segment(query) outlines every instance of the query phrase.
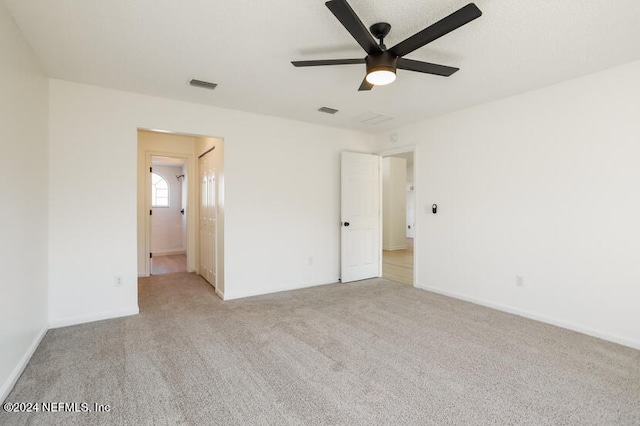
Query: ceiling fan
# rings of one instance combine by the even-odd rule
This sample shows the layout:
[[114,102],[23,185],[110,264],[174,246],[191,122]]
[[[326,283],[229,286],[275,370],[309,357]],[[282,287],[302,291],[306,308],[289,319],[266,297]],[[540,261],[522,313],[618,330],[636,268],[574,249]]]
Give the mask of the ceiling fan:
[[[358,90],[362,91],[371,90],[374,85],[384,85],[393,82],[396,77],[396,70],[401,69],[448,77],[460,69],[458,68],[419,61],[404,58],[404,56],[462,26],[483,15],[475,3],[470,3],[453,13],[392,47],[388,50],[384,44],[384,39],[391,29],[391,25],[385,22],[376,23],[371,26],[369,32],[346,0],[331,0],[324,3],[329,9],[366,52],[367,56],[362,59],[331,59],[323,60],[291,61],[295,67],[357,64],[366,64],[366,75]],[[379,40],[378,44],[373,37]]]

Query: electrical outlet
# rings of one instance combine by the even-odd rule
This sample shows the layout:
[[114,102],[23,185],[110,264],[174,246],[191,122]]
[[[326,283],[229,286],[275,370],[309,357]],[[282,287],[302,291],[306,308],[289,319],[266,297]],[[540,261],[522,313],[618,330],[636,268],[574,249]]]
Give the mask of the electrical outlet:
[[115,276],[114,281],[114,286],[118,287],[122,287],[124,284],[124,278],[121,276]]
[[516,275],[516,286],[520,287],[524,287],[524,280],[523,276],[519,275]]

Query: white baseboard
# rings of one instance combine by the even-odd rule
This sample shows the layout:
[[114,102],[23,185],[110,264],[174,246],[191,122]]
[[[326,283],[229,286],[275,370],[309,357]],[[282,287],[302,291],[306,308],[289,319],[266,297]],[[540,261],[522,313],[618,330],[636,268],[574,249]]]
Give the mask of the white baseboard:
[[153,251],[153,256],[156,257],[162,256],[179,255],[186,255],[186,251],[183,249],[175,249],[177,250],[159,251]]
[[440,294],[505,312],[567,329],[629,347],[640,350],[640,342],[629,339],[598,330],[582,326],[569,322],[527,311],[469,296],[444,290],[438,288],[418,285],[416,283],[415,287],[424,290]]
[[[23,356],[15,367],[6,381],[0,389],[0,402],[4,402],[15,385],[17,381],[26,367],[37,348],[48,330],[46,327],[40,330]],[[17,401],[9,401],[13,403]]]
[[222,292],[217,288],[215,288],[215,293],[223,300],[225,300],[224,296],[224,292]]
[[85,316],[73,317],[58,319],[50,319],[50,327],[51,329],[86,323],[103,320],[135,315],[139,314],[139,307],[134,307],[136,308],[118,311],[104,312]]
[[337,283],[335,281],[329,282],[324,281],[320,282],[312,282],[300,285],[282,286],[284,287],[262,289],[258,291],[248,292],[244,292],[230,295],[227,293],[224,294],[223,300],[232,300],[262,295],[269,294],[278,293],[280,292],[294,290],[323,285],[333,284]]
[[402,250],[407,249],[407,245],[405,244],[402,245],[385,247],[383,245],[383,250],[391,251],[398,250]]

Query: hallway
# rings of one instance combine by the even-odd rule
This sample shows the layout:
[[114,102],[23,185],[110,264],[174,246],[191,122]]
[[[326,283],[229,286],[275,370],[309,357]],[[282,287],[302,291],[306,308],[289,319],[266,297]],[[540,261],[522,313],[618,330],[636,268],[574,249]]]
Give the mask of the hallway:
[[407,238],[407,248],[402,250],[383,250],[383,260],[382,277],[390,280],[409,285],[413,285],[413,245],[414,241],[413,238]]
[[156,256],[153,257],[151,272],[152,275],[157,275],[180,272],[186,272],[186,255],[182,254],[180,255]]

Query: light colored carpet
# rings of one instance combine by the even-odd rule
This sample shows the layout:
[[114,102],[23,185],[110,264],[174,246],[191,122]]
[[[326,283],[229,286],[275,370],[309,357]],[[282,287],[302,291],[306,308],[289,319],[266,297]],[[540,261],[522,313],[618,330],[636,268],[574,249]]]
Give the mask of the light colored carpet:
[[110,413],[0,413],[1,425],[182,424],[205,425],[441,425],[445,424],[640,425],[640,351],[381,279],[325,286],[227,302],[220,301],[206,282],[193,274],[181,273],[140,279],[140,315],[50,330],[6,401],[13,402],[77,402],[110,404]]

